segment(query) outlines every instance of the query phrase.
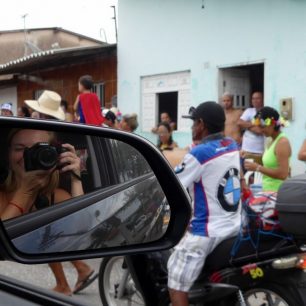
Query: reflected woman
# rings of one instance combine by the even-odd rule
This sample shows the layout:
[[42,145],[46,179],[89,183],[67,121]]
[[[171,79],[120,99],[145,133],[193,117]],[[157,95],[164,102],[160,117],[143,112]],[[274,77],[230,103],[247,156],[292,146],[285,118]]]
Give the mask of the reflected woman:
[[73,171],[79,176],[79,160],[75,153],[74,147],[69,144],[62,145],[67,151],[59,155],[59,164],[64,165],[62,169],[58,170],[54,168],[47,170],[43,170],[25,171],[24,164],[24,158],[23,154],[25,148],[29,148],[36,144],[42,142],[51,144],[54,139],[54,133],[46,131],[16,129],[11,131],[8,141],[8,149],[9,173],[7,179],[1,187],[0,196],[1,201],[0,212],[2,221],[37,209],[36,205],[38,197],[45,196],[50,204],[62,202],[72,197],[83,195],[82,182],[72,175],[71,186],[71,195],[63,189],[57,188],[59,179],[59,172],[64,173],[69,171]]
[[[68,143],[61,146],[67,150],[60,154],[58,162],[60,170],[55,167],[48,170],[40,170],[26,171],[24,164],[24,152],[25,148],[32,148],[35,144],[43,142],[51,144],[55,140],[55,136],[53,132],[37,130],[19,129],[15,129],[10,132],[8,139],[8,159],[9,169],[7,178],[0,187],[0,215],[2,220],[13,218],[35,210],[39,209],[39,203],[43,197],[49,205],[52,205],[84,194],[82,184],[79,178],[80,174],[80,160],[76,155],[74,147]],[[53,290],[63,293],[71,296],[72,292],[66,279],[61,264],[53,262],[50,266],[55,275],[57,285]],[[85,263],[81,261],[73,261],[72,263],[78,271],[78,280],[75,290],[82,286],[84,280],[88,280],[94,271]],[[68,173],[71,172],[71,194],[62,189],[58,188],[59,178],[59,173]]]

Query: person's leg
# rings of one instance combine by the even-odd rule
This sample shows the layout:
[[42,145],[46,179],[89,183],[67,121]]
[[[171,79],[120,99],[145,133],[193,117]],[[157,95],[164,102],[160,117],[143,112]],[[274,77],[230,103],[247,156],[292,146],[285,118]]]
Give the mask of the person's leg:
[[73,292],[76,293],[84,289],[89,285],[93,282],[92,281],[96,278],[96,275],[92,275],[94,274],[94,270],[87,264],[83,261],[79,260],[76,260],[71,262],[76,269],[78,274],[78,278],[74,289]]
[[56,281],[56,285],[53,289],[54,291],[65,294],[66,295],[71,295],[72,293],[72,292],[69,285],[65,275],[64,272],[62,264],[58,262],[59,263],[49,263],[49,267],[50,267],[54,275]]
[[188,294],[187,292],[179,291],[172,289],[169,288],[169,292],[172,305],[173,306],[188,306],[189,304],[188,298]]
[[177,306],[185,306],[189,305],[188,300],[188,292],[200,274],[202,270],[207,256],[223,239],[198,236],[189,233],[188,232],[177,246],[176,246],[174,251],[170,257],[168,263],[168,286],[172,305]]
[[88,276],[93,270],[90,266],[83,261],[81,260],[74,260],[76,261],[71,261],[71,262],[76,269],[78,273],[78,275],[81,279]]

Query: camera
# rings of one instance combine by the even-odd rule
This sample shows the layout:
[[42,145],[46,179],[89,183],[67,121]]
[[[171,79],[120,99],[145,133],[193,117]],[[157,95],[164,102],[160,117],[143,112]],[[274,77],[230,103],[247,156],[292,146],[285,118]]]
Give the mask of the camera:
[[44,142],[39,142],[29,148],[25,148],[23,158],[24,156],[24,166],[26,171],[41,170],[48,170],[56,166],[58,167],[58,159],[60,154],[64,152],[69,151],[61,146],[54,146]]

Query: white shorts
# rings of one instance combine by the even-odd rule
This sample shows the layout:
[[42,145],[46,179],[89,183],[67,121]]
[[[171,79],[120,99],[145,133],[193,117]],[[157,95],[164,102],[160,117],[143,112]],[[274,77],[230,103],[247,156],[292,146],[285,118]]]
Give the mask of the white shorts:
[[179,291],[188,292],[191,287],[198,277],[202,270],[207,256],[213,251],[215,247],[228,237],[206,237],[194,235],[188,232],[187,232],[180,242],[175,248],[169,259],[168,264],[168,287],[175,290]]

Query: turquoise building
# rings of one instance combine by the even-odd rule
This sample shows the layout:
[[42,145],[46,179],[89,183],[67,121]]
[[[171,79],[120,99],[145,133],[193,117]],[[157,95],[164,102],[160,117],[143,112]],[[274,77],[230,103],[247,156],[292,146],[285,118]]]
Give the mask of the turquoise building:
[[118,9],[118,106],[123,113],[137,112],[141,121],[138,133],[154,142],[156,137],[149,131],[157,123],[160,112],[168,111],[177,123],[177,129],[174,133],[174,139],[183,147],[191,143],[190,121],[180,118],[182,114],[187,113],[190,106],[195,106],[204,101],[211,100],[219,101],[223,92],[231,92],[235,98],[235,107],[244,108],[249,106],[251,92],[259,90],[264,92],[264,103],[277,109],[290,119],[290,127],[285,129],[293,147],[292,166],[292,173],[297,174],[305,171],[304,163],[297,161],[297,153],[306,135],[306,1],[300,0],[181,0],[119,0]]

